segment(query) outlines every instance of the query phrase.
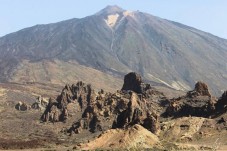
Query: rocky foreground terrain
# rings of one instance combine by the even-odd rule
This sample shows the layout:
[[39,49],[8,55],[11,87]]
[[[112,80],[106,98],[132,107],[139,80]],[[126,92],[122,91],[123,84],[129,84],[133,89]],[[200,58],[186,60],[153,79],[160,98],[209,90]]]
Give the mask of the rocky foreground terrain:
[[227,145],[227,91],[224,92],[221,97],[217,98],[211,94],[207,85],[202,82],[197,82],[194,89],[186,93],[171,90],[167,91],[162,91],[144,82],[139,74],[132,72],[124,76],[124,82],[121,89],[114,92],[108,92],[102,89],[98,91],[93,89],[92,85],[83,83],[81,80],[75,84],[65,86],[60,93],[58,86],[36,85],[27,86],[15,84],[1,84],[0,95],[0,116],[1,120],[0,127],[0,149],[24,149],[43,150],[47,149],[64,150],[83,150],[108,149],[142,150],[146,149],[155,150],[212,150],[221,149]]

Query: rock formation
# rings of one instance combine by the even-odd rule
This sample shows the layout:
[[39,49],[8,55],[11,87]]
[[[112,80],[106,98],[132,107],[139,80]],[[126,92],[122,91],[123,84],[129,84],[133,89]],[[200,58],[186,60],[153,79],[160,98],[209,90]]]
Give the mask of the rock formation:
[[28,105],[24,102],[19,101],[15,106],[16,109],[20,111],[25,111],[29,109],[29,105]]
[[226,112],[227,110],[227,91],[225,91],[219,99],[217,103],[215,104],[216,110],[216,114],[221,114]]
[[133,91],[137,93],[142,93],[142,89],[141,86],[142,80],[140,75],[134,72],[130,72],[132,73],[128,73],[124,78],[124,82],[123,86],[121,90],[127,90],[125,91],[129,90]]
[[[73,124],[71,128],[67,131],[70,133],[75,132],[75,133],[79,133],[84,129],[88,130],[91,132],[101,131],[109,129],[111,126],[111,121],[112,121],[118,105],[120,106],[118,107],[122,109],[126,106],[126,105],[122,99],[121,101],[121,98],[120,93],[111,94],[109,93],[105,93],[102,89],[97,95],[93,101],[87,104],[87,106],[82,113],[81,118]],[[119,104],[118,103],[119,100]]]
[[[116,93],[107,93],[103,90],[97,93],[91,88],[91,85],[87,85],[83,82],[79,82],[75,85],[70,86],[66,85],[59,96],[55,100],[51,99],[50,100],[40,120],[46,121],[50,121],[54,122],[61,121],[65,121],[68,117],[68,105],[75,103],[79,104],[80,110],[78,114],[82,114],[81,118],[73,124],[71,129],[68,131],[80,132],[80,129],[88,129],[93,132],[97,130],[104,130],[110,127],[125,127],[138,123],[143,125],[143,121],[147,118],[148,113],[147,113],[149,109],[152,110],[155,108],[151,105],[158,103],[152,101],[153,98],[164,97],[163,93],[159,92],[154,89],[148,84],[143,83],[140,75],[136,73],[129,73],[124,77],[125,82],[121,91],[117,91]],[[124,116],[123,124],[121,120],[119,120],[121,116]],[[105,123],[109,123],[103,125],[103,119],[110,122],[104,122]]]
[[169,101],[169,105],[166,110],[165,114],[168,116],[180,117],[187,116],[207,117],[213,116],[220,112],[220,109],[225,106],[224,104],[225,96],[225,92],[222,97],[218,101],[213,95],[212,97],[210,93],[208,87],[205,83],[199,82],[197,84],[196,82],[195,88],[193,91],[189,91],[186,95],[178,98],[174,98],[170,100]]
[[123,86],[122,90],[115,93],[105,93],[102,89],[94,99],[90,99],[93,101],[87,101],[87,107],[85,108],[81,118],[73,124],[71,128],[67,129],[69,133],[80,133],[84,129],[91,131],[89,132],[103,131],[107,130],[111,128],[126,128],[136,124],[139,124],[145,127],[153,133],[157,133],[159,129],[159,123],[158,116],[152,113],[151,103],[152,105],[152,97],[155,93],[163,97],[163,94],[156,91],[151,88],[149,84],[144,84],[139,74],[134,73],[130,73],[125,76],[125,82]]
[[203,96],[207,96],[211,97],[211,95],[207,85],[204,83],[199,81],[199,83],[198,81],[195,85],[195,87],[193,91],[190,91],[186,94],[190,97]]
[[96,95],[95,93],[94,95],[94,90],[92,90],[91,85],[86,85],[82,82],[81,81],[76,84],[77,85],[71,85],[73,86],[66,85],[64,89],[63,89],[61,93],[56,99],[57,100],[50,99],[49,103],[46,108],[41,118],[41,120],[46,122],[47,121],[57,122],[58,121],[65,121],[68,117],[68,106],[72,103],[78,103],[80,107],[81,112],[83,112],[85,108],[88,104],[92,103],[92,100],[95,99]]
[[218,101],[216,105],[217,108],[219,109],[223,109],[227,107],[227,91],[225,91],[222,95],[221,97]]
[[151,88],[150,84],[145,84],[142,80],[141,76],[138,74],[134,72],[132,72],[128,73],[127,75],[125,75],[124,79],[124,83],[122,89],[120,90],[124,91],[128,91],[128,90],[136,92],[138,94],[145,94],[147,90],[150,90]]
[[143,126],[149,130],[154,133],[157,133],[159,129],[159,125],[158,116],[153,113],[152,115],[150,111],[149,110],[147,104],[144,99],[140,100],[137,94],[133,92],[130,92],[131,95],[130,98],[129,102],[128,102],[126,110],[122,110],[124,111],[118,113],[112,127],[115,128],[123,128],[137,124],[139,124]]
[[[54,122],[65,121],[69,118],[70,108],[74,110],[76,115],[75,121],[71,126],[63,131],[71,135],[86,132],[96,133],[97,132],[102,132],[111,129],[128,129],[137,124],[142,126],[154,134],[158,135],[161,131],[160,120],[166,117],[183,117],[188,116],[205,117],[205,118],[217,116],[219,114],[225,113],[227,108],[227,92],[223,93],[221,98],[217,99],[210,94],[208,86],[204,83],[200,82],[196,83],[194,90],[190,91],[185,95],[177,98],[169,99],[164,96],[164,94],[154,89],[148,84],[143,83],[140,75],[132,72],[125,76],[123,86],[121,90],[114,93],[109,93],[102,90],[95,92],[90,85],[80,82],[72,86],[66,85],[59,96],[54,100],[51,98],[41,118],[44,122],[49,121]],[[224,127],[227,121],[225,116],[222,116],[217,122],[220,128]],[[160,117],[160,114],[165,115]]]
[[49,101],[45,99],[40,96],[38,96],[35,103],[34,102],[31,106],[32,109],[40,110],[44,110],[48,104]]
[[[54,122],[66,122],[67,127],[65,127],[60,131],[70,136],[76,134],[78,137],[87,135],[90,131],[92,137],[101,134],[94,142],[100,138],[105,139],[107,135],[102,135],[109,131],[115,132],[120,131],[123,135],[123,133],[133,129],[145,129],[156,135],[165,140],[186,141],[192,141],[198,138],[209,137],[208,132],[212,129],[220,131],[227,129],[227,91],[218,99],[210,94],[208,86],[205,83],[201,82],[196,83],[194,90],[188,92],[183,96],[176,98],[167,98],[163,93],[158,91],[142,81],[141,76],[133,72],[126,75],[124,79],[124,83],[122,89],[114,93],[110,93],[103,90],[96,92],[91,86],[81,82],[71,86],[67,85],[64,87],[60,95],[55,100],[51,98],[41,118],[45,122],[49,121]],[[72,121],[74,121],[71,126],[67,125]],[[169,117],[174,118],[170,120],[165,119]],[[108,146],[114,141],[111,140]],[[92,143],[87,143],[90,145],[95,145]],[[118,141],[125,141],[122,139]],[[169,137],[166,139],[163,137]],[[131,135],[131,130],[129,134]]]

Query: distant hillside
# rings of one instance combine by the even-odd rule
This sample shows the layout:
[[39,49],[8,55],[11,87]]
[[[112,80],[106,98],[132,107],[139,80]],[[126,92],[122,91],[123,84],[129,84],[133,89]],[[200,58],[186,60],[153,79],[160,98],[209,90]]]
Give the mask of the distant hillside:
[[[138,72],[148,81],[161,84],[176,89],[187,90],[192,88],[196,81],[205,81],[217,95],[226,87],[227,79],[227,40],[219,38],[215,36],[184,25],[153,16],[149,14],[136,11],[132,12],[124,10],[116,6],[108,6],[96,14],[80,19],[74,19],[63,21],[58,23],[43,25],[38,25],[18,31],[0,38],[0,81],[23,82],[31,82],[62,83],[69,82],[87,77],[95,80],[103,75],[104,81],[115,81],[117,77],[121,76],[130,71],[134,71]],[[84,74],[79,73],[83,71]]]

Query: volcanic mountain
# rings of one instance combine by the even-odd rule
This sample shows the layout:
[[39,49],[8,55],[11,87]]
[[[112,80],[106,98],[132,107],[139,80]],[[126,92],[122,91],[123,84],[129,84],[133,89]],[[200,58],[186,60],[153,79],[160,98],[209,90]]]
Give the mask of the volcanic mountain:
[[[119,86],[119,77],[131,71],[135,71],[139,73],[148,81],[163,85],[180,90],[186,90],[191,89],[196,81],[204,81],[211,87],[212,91],[218,94],[225,88],[227,81],[227,66],[226,62],[227,54],[227,40],[218,37],[185,25],[157,17],[138,11],[129,11],[122,9],[117,6],[108,6],[96,14],[79,19],[72,19],[55,23],[43,25],[38,25],[23,29],[17,32],[9,34],[0,38],[0,82],[33,82],[62,84],[63,83],[69,83],[76,80],[91,81],[96,81],[95,85],[100,88],[104,85],[110,89]],[[103,79],[107,80],[98,80]]]

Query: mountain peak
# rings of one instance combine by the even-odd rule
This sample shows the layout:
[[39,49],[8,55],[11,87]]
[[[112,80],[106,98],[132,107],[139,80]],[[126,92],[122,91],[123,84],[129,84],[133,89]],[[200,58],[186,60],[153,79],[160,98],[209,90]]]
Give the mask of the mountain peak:
[[125,10],[116,5],[109,5],[107,6],[103,9],[97,13],[95,14],[98,15],[107,15],[119,13],[126,11]]

